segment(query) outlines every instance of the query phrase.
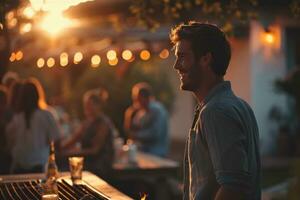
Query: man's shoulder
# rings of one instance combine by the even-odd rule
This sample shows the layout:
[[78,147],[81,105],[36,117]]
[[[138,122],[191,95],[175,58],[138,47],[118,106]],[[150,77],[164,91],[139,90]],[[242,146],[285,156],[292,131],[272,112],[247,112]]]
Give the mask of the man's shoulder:
[[205,116],[206,115],[211,115],[216,113],[222,115],[226,116],[231,117],[235,116],[236,112],[246,106],[246,107],[250,107],[245,101],[239,98],[234,95],[227,95],[229,96],[224,96],[221,98],[216,98],[208,102],[201,110],[201,114]]

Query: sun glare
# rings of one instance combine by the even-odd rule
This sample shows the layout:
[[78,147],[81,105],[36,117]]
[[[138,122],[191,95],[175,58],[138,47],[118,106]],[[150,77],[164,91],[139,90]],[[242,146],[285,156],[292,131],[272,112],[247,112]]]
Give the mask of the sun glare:
[[66,18],[62,15],[62,13],[57,12],[53,12],[46,15],[41,22],[41,28],[46,31],[51,35],[56,35],[62,30],[69,27],[73,24],[72,21]]
[[41,20],[40,22],[40,26],[43,30],[47,31],[50,35],[54,36],[56,35],[64,29],[75,25],[75,21],[69,19],[63,16],[63,12],[69,8],[69,7],[78,5],[78,4],[89,1],[94,1],[92,0],[63,0],[65,1],[59,0],[30,0],[32,10],[26,9],[26,11],[24,14],[28,16],[29,16],[33,15],[32,11],[45,11],[45,15],[44,16]]

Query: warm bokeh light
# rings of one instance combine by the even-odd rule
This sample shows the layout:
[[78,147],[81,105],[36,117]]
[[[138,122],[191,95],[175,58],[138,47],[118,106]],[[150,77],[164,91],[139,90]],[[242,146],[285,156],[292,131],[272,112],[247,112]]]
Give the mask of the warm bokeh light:
[[9,21],[13,19],[14,17],[14,13],[15,12],[11,11],[7,13],[6,16],[7,21]]
[[46,14],[40,23],[40,27],[49,33],[50,33],[50,35],[54,36],[64,29],[74,25],[76,23],[75,22],[63,16],[63,12],[69,8],[69,7],[78,5],[80,3],[90,1],[92,0],[30,0],[31,6],[35,11],[45,11]]
[[94,67],[98,67],[101,61],[101,59],[99,55],[94,55],[93,57],[92,55],[91,62],[91,66]]
[[265,41],[270,44],[273,44],[274,42],[274,35],[270,32],[266,32],[265,35]]
[[169,54],[169,53],[168,49],[164,49],[160,52],[159,57],[163,59],[164,59],[168,58]]
[[140,58],[143,60],[149,60],[151,55],[150,56],[150,52],[148,50],[144,50],[140,52]]
[[116,51],[114,50],[110,50],[106,53],[108,54],[106,55],[108,60],[112,60],[116,59],[117,55]]
[[51,68],[55,65],[55,59],[51,57],[50,58],[49,57],[47,61],[47,65],[50,69]]
[[39,58],[37,61],[37,67],[40,68],[44,67],[45,63],[45,60],[43,58]]
[[35,15],[35,12],[32,7],[26,7],[23,11],[23,15],[26,17],[30,19],[34,17],[33,16]]
[[30,0],[31,6],[32,6],[34,10],[38,11],[40,10],[49,11],[51,12],[57,10],[63,11],[68,9],[69,7],[78,5],[78,4],[89,1],[94,1],[92,0]]
[[3,25],[4,24],[0,23],[0,30],[3,30]]
[[64,67],[68,65],[68,54],[65,52],[64,52],[60,54],[60,64],[63,68]]
[[133,55],[130,60],[127,61],[129,62],[133,62],[135,60],[135,56]]
[[10,20],[9,20],[7,24],[8,26],[8,28],[12,28],[16,26],[18,22],[19,21],[15,18],[14,18]]
[[129,60],[131,59],[133,55],[131,51],[127,49],[128,50],[124,50],[122,53],[122,57],[123,59],[128,61]]
[[45,16],[40,23],[40,27],[51,35],[57,35],[58,33],[66,28],[67,28],[74,24],[73,23],[72,21],[64,17],[62,13],[56,12],[52,12],[54,13],[50,13]]
[[76,52],[74,56],[74,64],[78,64],[83,58],[83,54],[80,52]]
[[31,31],[32,27],[32,24],[31,23],[27,23],[23,25],[20,30],[20,33],[23,34],[28,32]]
[[30,0],[31,6],[35,11],[39,11],[43,9],[44,1],[45,0]]
[[116,59],[110,60],[108,61],[109,65],[114,66],[116,66],[118,63],[118,58],[114,58]]
[[12,28],[16,26],[18,21],[15,17],[15,15],[13,11],[9,11],[11,12],[8,12],[5,16],[7,23],[8,28]]
[[8,59],[12,62],[16,60],[16,54],[13,52],[12,51],[10,58]]
[[22,59],[23,57],[23,52],[22,51],[18,51],[16,54],[16,60],[18,60],[18,61]]

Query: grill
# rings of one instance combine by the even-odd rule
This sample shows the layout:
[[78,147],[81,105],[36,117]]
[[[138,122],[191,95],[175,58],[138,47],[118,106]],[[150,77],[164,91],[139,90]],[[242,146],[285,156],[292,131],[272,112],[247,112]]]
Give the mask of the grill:
[[[10,182],[0,183],[0,200],[41,200],[42,194],[42,189],[41,180],[29,180],[31,181],[26,181]],[[59,179],[57,183],[58,186],[59,200],[109,200],[109,198],[97,191],[87,184],[84,183],[79,185],[70,185],[67,181],[63,179]]]

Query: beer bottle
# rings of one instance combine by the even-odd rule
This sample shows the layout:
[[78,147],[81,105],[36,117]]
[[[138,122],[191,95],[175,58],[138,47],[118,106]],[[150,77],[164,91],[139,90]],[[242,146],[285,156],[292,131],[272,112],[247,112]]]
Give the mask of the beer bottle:
[[54,143],[52,140],[50,143],[50,153],[48,158],[48,162],[46,166],[46,180],[43,186],[44,186],[44,195],[50,194],[54,194],[58,195],[58,189],[57,185],[58,171],[55,159],[55,150]]
[[55,150],[54,143],[52,140],[50,143],[50,153],[48,159],[48,161],[46,169],[46,178],[49,179],[49,178],[54,177],[56,179],[58,176],[58,170],[55,159]]

